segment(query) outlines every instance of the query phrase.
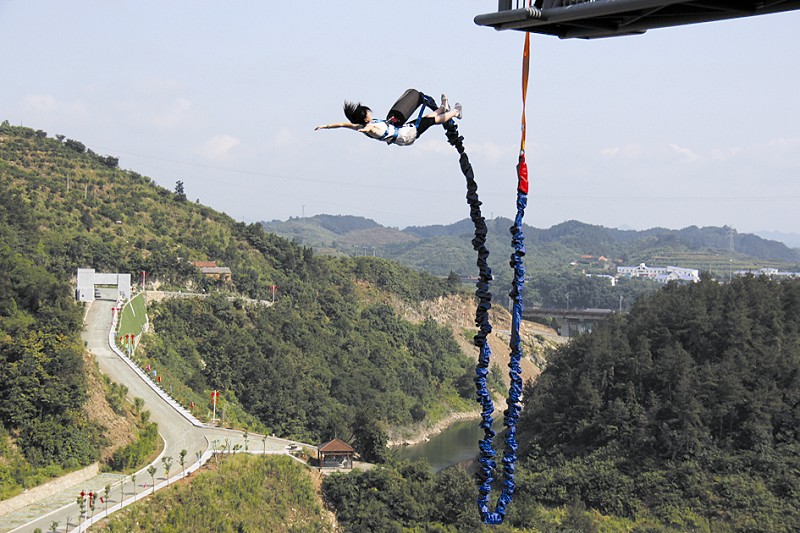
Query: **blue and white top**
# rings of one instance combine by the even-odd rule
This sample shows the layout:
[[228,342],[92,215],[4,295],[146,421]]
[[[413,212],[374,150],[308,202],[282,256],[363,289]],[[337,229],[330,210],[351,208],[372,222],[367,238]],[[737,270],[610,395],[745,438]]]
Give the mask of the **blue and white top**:
[[378,140],[384,141],[388,144],[396,144],[402,146],[407,146],[413,144],[417,137],[417,129],[413,123],[408,123],[398,127],[388,123],[386,120],[378,119],[373,119],[366,127],[363,133],[369,137]]

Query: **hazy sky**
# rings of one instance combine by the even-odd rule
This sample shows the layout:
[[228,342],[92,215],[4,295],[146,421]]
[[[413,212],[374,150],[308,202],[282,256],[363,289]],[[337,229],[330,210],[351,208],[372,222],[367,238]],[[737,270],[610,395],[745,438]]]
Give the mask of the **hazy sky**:
[[[348,130],[313,131],[315,125],[345,120],[341,110],[344,99],[361,100],[381,116],[406,88],[414,87],[437,97],[444,91],[465,108],[459,127],[476,173],[485,216],[513,216],[521,100],[520,77],[523,34],[475,26],[473,16],[496,10],[496,0],[379,2],[373,1],[104,1],[0,0],[0,119],[79,140],[98,153],[120,157],[120,166],[144,174],[170,189],[183,180],[187,196],[246,222],[325,213],[360,215],[390,226],[447,224],[468,216],[457,153],[446,143],[441,127],[432,128],[411,147],[389,146]],[[545,228],[570,218],[606,226],[635,228],[731,225],[741,232],[772,230],[800,233],[800,100],[800,11],[647,32],[640,36],[585,41],[533,35],[528,113],[528,155],[532,184],[526,223]]]

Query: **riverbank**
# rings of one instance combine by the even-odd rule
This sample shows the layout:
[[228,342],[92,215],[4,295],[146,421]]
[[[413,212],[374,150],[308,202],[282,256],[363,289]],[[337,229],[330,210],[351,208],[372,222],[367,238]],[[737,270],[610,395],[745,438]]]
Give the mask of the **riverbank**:
[[[407,446],[418,444],[427,441],[433,436],[440,433],[456,422],[464,420],[469,420],[473,419],[477,422],[481,419],[480,412],[476,409],[475,411],[461,412],[455,412],[450,414],[444,418],[433,424],[426,425],[422,424],[418,426],[401,428],[398,432],[403,435],[389,435],[388,447]],[[493,416],[496,418],[503,415],[501,411],[496,410]]]

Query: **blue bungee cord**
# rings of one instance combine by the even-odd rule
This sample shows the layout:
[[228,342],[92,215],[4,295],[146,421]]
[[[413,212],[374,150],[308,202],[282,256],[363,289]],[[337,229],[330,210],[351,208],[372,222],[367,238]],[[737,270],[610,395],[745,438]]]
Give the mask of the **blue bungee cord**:
[[492,279],[491,269],[488,265],[488,250],[485,245],[487,232],[485,220],[481,213],[474,173],[463,146],[463,141],[453,120],[444,125],[449,143],[455,147],[460,155],[460,165],[467,182],[467,201],[470,208],[470,217],[475,228],[475,236],[472,241],[473,248],[478,254],[477,264],[479,271],[476,293],[478,300],[475,320],[479,330],[472,342],[480,349],[475,379],[477,399],[481,406],[481,422],[479,426],[484,430],[484,438],[479,441],[479,470],[477,474],[479,493],[477,501],[482,520],[488,526],[502,523],[516,488],[514,479],[517,456],[516,428],[521,409],[520,400],[522,394],[520,325],[524,308],[523,293],[525,274],[523,259],[526,252],[522,227],[528,192],[528,172],[525,157],[525,136],[526,132],[525,105],[528,78],[529,50],[529,34],[526,33],[523,61],[523,93],[522,136],[517,175],[518,180],[515,223],[510,229],[514,251],[511,256],[510,264],[514,271],[512,288],[509,294],[513,301],[509,369],[510,383],[507,408],[504,412],[504,423],[506,427],[505,446],[502,462],[504,475],[503,489],[493,512],[489,509],[491,488],[497,466],[493,441],[496,434],[492,428],[494,407],[486,382],[490,369],[491,351],[486,339],[492,330],[489,318],[492,296],[489,290],[489,283]]

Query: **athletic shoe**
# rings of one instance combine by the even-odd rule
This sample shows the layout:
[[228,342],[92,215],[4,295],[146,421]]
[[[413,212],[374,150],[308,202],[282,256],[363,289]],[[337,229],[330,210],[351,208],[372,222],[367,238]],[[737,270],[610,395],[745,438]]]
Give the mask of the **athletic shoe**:
[[442,93],[441,100],[441,106],[444,110],[444,112],[448,112],[450,109],[448,99],[446,95]]
[[454,108],[458,113],[455,118],[461,119],[462,117],[462,106],[460,103],[456,103],[454,106]]

